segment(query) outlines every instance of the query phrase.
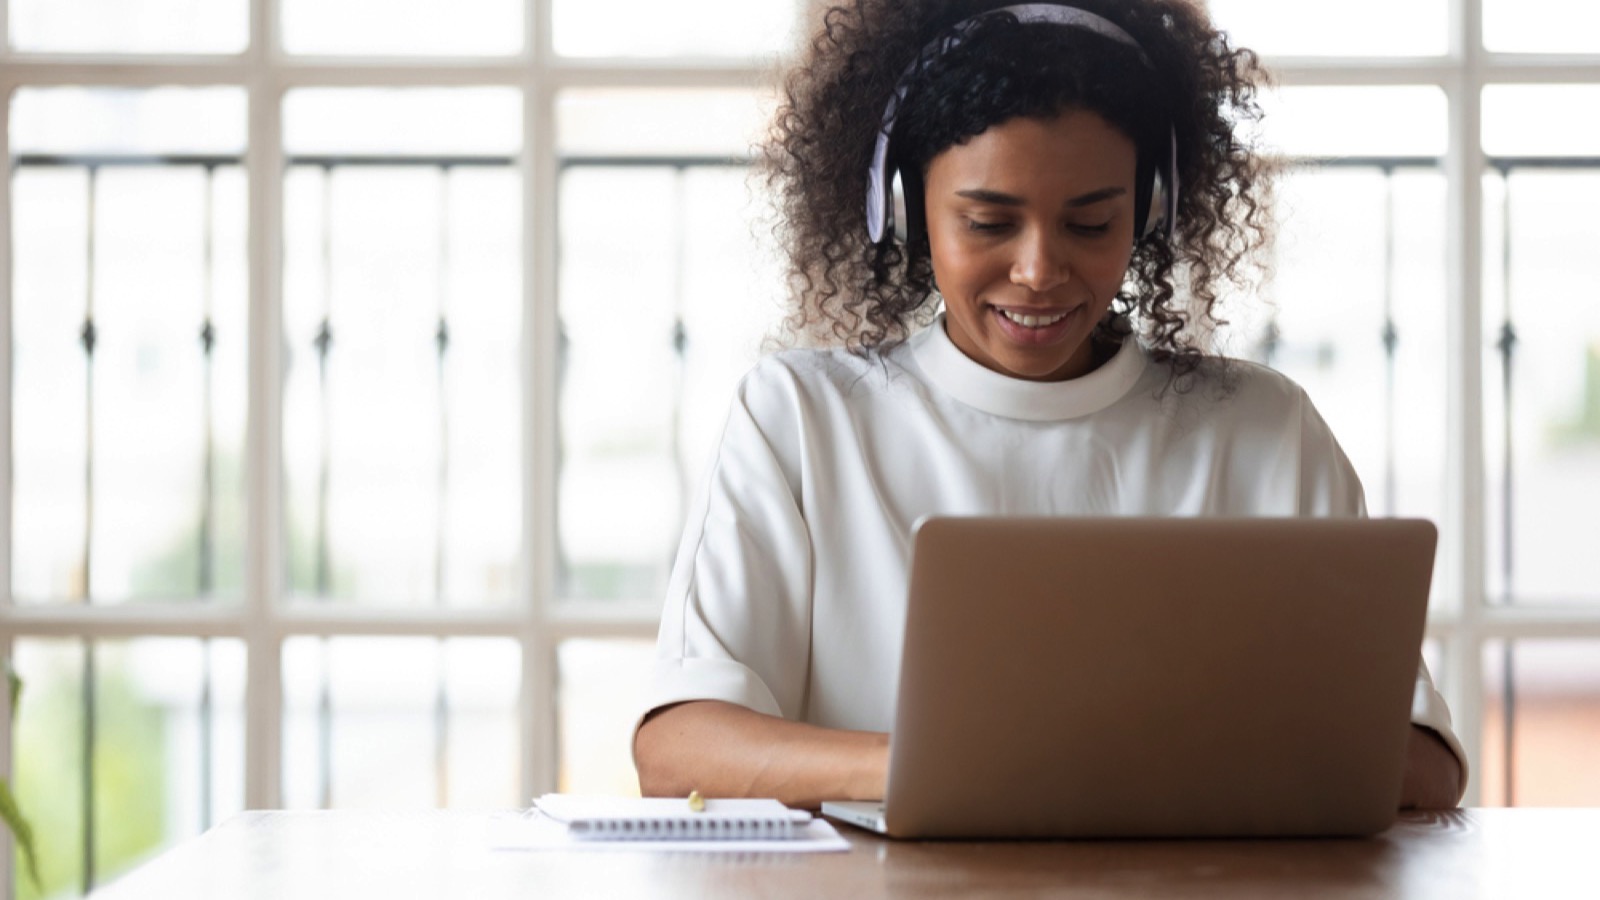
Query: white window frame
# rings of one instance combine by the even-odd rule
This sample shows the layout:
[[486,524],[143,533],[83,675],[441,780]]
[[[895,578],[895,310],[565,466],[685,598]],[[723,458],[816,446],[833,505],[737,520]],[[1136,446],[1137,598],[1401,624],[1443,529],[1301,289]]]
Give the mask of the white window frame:
[[[550,44],[552,0],[525,0],[525,44],[518,56],[492,59],[293,57],[281,51],[275,0],[249,0],[251,45],[241,54],[224,56],[68,55],[17,53],[9,51],[7,0],[0,0],[0,97],[6,108],[18,87],[46,85],[236,86],[248,93],[249,394],[246,583],[242,604],[187,608],[15,607],[11,598],[12,502],[11,179],[0,179],[0,648],[20,638],[222,637],[241,640],[247,648],[245,803],[249,809],[281,805],[281,646],[289,636],[503,637],[519,642],[523,663],[519,711],[523,797],[556,784],[556,651],[566,639],[653,638],[658,610],[652,605],[600,610],[556,604],[554,495],[557,433],[556,359],[557,331],[555,99],[563,89],[594,86],[740,88],[770,84],[771,67],[766,61],[561,59]],[[510,86],[522,90],[523,354],[522,391],[523,527],[518,605],[498,612],[324,610],[284,605],[281,370],[283,202],[282,97],[290,89],[313,86]],[[1462,593],[1457,607],[1434,612],[1427,631],[1446,651],[1440,679],[1471,757],[1481,759],[1483,646],[1499,639],[1600,638],[1600,608],[1551,610],[1492,606],[1486,594],[1483,273],[1484,156],[1480,139],[1482,87],[1492,83],[1600,83],[1600,56],[1502,55],[1482,50],[1482,0],[1452,0],[1449,55],[1423,58],[1268,58],[1281,85],[1438,86],[1449,97],[1448,204],[1448,510],[1439,526]],[[10,772],[11,720],[0,707],[0,772]],[[0,843],[0,877],[11,891],[9,838]],[[9,114],[0,115],[0,158],[10,159]],[[1476,775],[1466,795],[1469,805],[1481,799]]]

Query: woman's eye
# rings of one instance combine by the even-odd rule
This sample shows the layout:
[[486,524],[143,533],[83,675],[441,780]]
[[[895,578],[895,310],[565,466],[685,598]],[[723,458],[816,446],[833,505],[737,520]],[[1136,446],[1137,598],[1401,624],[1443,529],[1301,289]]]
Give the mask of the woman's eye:
[[1069,226],[1070,230],[1082,234],[1093,236],[1107,234],[1110,230],[1111,222],[1110,221],[1096,225],[1073,224]]
[[968,219],[967,226],[969,231],[981,233],[997,233],[1003,231],[1009,227],[1009,223],[1005,222],[987,221]]

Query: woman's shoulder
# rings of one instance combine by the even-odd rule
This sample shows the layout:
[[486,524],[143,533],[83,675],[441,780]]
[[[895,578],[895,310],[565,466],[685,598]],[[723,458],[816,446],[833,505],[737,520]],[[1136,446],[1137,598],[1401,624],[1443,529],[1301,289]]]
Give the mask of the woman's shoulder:
[[891,387],[906,370],[902,361],[903,347],[861,354],[842,348],[790,348],[777,350],[763,355],[746,374],[740,384],[739,393],[746,402],[782,398],[815,400],[834,399],[845,401],[873,396]]
[[1300,422],[1314,408],[1305,389],[1289,376],[1264,364],[1233,357],[1210,356],[1201,360],[1191,372],[1172,378],[1162,391],[1164,403],[1202,413],[1209,419],[1222,418],[1237,427],[1252,424],[1273,427]]
[[1265,364],[1234,357],[1210,357],[1201,364],[1210,380],[1223,389],[1224,393],[1237,393],[1253,401],[1300,405],[1306,401],[1307,395],[1303,387],[1289,376]]
[[1232,356],[1207,355],[1178,371],[1173,368],[1178,363],[1152,355],[1152,375],[1158,375],[1165,387],[1161,394],[1179,398],[1189,403],[1226,403],[1242,398],[1254,400],[1285,402],[1297,402],[1305,396],[1305,390],[1288,375],[1263,363]]

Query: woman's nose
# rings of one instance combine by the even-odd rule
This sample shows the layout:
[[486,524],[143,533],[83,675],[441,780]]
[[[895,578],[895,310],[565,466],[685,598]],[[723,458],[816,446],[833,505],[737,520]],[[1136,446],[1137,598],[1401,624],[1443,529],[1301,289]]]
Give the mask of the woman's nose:
[[1032,229],[1018,245],[1018,250],[1011,269],[1010,278],[1012,283],[1042,293],[1067,282],[1071,278],[1064,248],[1058,246],[1052,236],[1039,229]]

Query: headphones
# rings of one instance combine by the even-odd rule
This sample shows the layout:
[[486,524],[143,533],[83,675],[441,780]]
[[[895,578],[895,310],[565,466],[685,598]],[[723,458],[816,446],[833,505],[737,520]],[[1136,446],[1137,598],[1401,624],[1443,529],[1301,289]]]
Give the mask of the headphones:
[[[921,175],[891,164],[891,138],[896,119],[913,77],[930,67],[939,57],[959,46],[977,21],[986,16],[1007,12],[1024,24],[1050,24],[1086,30],[1136,49],[1147,66],[1151,65],[1148,55],[1129,33],[1106,18],[1076,7],[1052,3],[1029,3],[998,8],[962,20],[925,47],[901,77],[885,109],[869,168],[866,207],[868,231],[872,244],[882,243],[890,230],[901,243],[908,240],[910,234],[924,231]],[[1175,229],[1179,182],[1177,170],[1177,139],[1175,127],[1170,127],[1170,144],[1163,160],[1155,161],[1148,179],[1141,173],[1136,186],[1136,241],[1161,231],[1170,237]]]

